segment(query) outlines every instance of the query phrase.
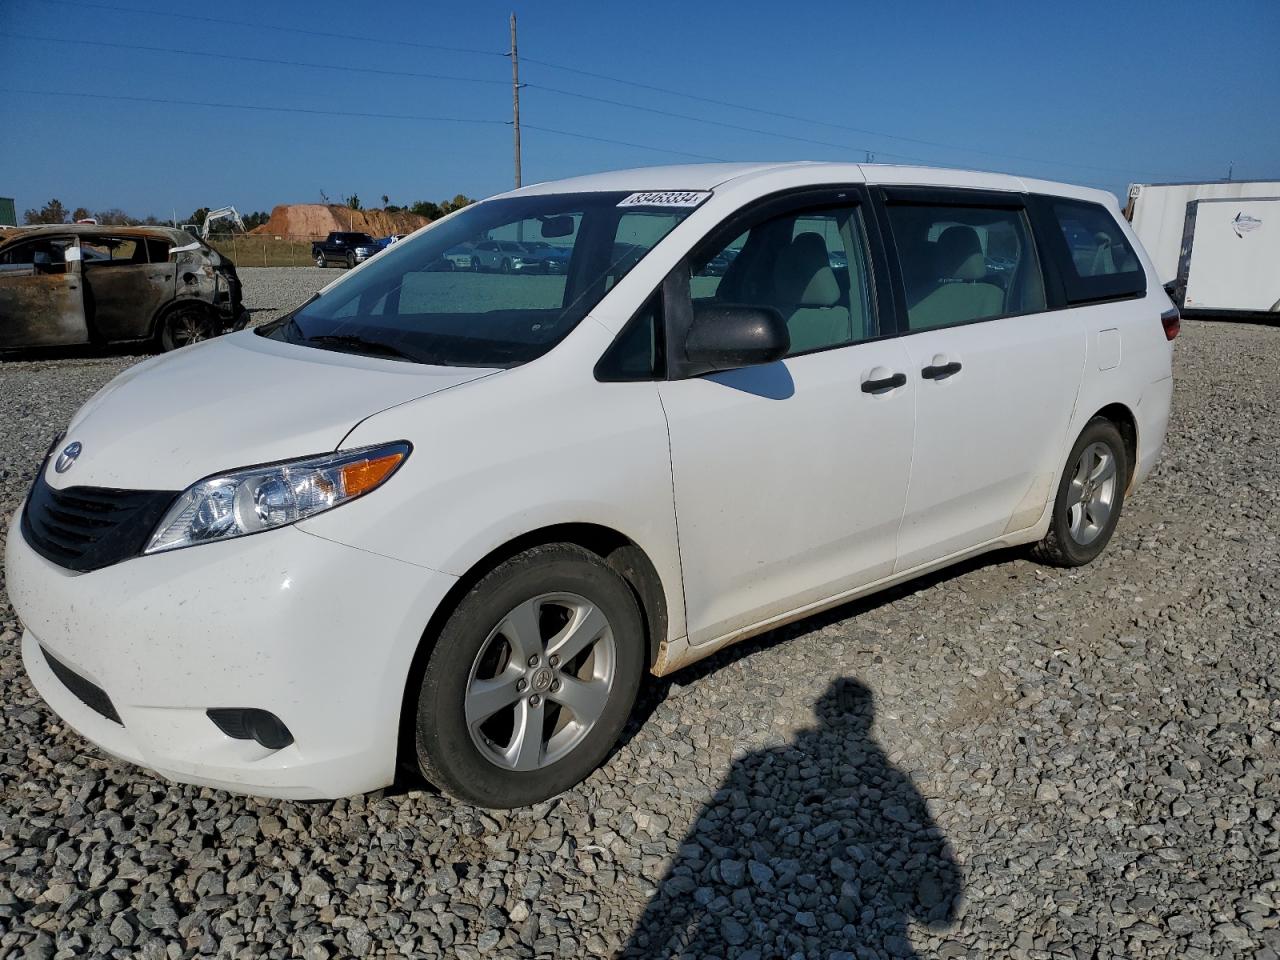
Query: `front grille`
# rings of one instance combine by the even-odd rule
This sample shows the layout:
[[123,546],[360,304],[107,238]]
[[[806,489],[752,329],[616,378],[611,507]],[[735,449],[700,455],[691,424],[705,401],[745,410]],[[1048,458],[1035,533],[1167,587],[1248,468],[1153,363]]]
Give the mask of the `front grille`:
[[168,491],[132,490],[92,487],[72,487],[57,491],[46,482],[42,468],[30,493],[22,519],[22,531],[27,542],[37,553],[59,566],[81,572],[97,570],[140,554],[149,536],[177,495]]
[[57,659],[41,646],[42,652],[51,670],[67,689],[86,705],[104,717],[123,726],[123,722],[107,694],[103,689],[77,673]]

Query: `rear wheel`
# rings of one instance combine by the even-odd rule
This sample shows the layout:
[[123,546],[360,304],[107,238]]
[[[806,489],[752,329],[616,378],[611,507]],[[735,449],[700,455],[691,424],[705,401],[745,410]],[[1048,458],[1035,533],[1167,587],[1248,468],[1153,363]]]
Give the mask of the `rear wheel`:
[[216,333],[215,324],[207,311],[195,305],[188,305],[175,308],[162,319],[159,338],[161,349],[168,352],[189,344],[212,338]]
[[1128,453],[1122,435],[1114,423],[1103,418],[1095,418],[1086,426],[1069,455],[1054,503],[1050,527],[1044,539],[1033,547],[1034,559],[1060,566],[1078,566],[1090,562],[1100,554],[1112,537],[1120,516],[1129,475]]
[[420,770],[428,780],[459,800],[485,807],[506,808],[534,804],[576,785],[597,767],[617,740],[633,706],[644,665],[644,638],[639,608],[628,584],[595,554],[569,543],[534,548],[499,565],[470,591],[447,622],[428,660],[416,706],[416,744]]

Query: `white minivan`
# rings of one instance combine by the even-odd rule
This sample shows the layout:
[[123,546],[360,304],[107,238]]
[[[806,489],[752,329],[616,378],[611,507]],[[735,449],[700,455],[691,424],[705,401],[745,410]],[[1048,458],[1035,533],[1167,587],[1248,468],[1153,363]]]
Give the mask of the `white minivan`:
[[[790,163],[649,168],[530,186],[463,209],[389,248],[278,321],[138,363],[89,399],[51,448],[7,539],[8,590],[24,624],[22,656],[35,687],[64,720],[108,752],[177,780],[276,797],[331,798],[390,785],[402,762],[457,799],[492,808],[529,804],[571,787],[605,759],[628,718],[644,672],[664,675],[740,639],[992,548],[1025,544],[1049,564],[1086,564],[1107,545],[1127,494],[1154,466],[1172,403],[1171,351],[1179,319],[1110,193],[1008,176],[906,167]],[[438,269],[442,257],[459,246],[545,240],[568,252],[564,271],[508,274]]]

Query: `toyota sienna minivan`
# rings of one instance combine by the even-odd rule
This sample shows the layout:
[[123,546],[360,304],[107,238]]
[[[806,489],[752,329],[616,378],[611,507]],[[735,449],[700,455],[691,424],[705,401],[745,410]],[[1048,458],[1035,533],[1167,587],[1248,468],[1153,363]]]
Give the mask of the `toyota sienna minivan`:
[[[1157,461],[1171,405],[1171,346],[1180,321],[1110,193],[1010,176],[905,167],[791,163],[655,167],[530,186],[463,209],[389,248],[278,321],[138,363],[90,398],[51,447],[7,540],[8,588],[24,625],[21,654],[36,689],[63,719],[106,751],[180,781],[275,797],[331,798],[387,786],[405,762],[454,798],[490,808],[530,804],[573,786],[603,761],[625,725],[644,673],[664,675],[746,637],[993,548],[1027,544],[1043,562],[1069,566],[1090,562],[1112,538],[1126,496]],[[442,256],[489,243],[547,241],[567,253],[563,272],[439,271]]]

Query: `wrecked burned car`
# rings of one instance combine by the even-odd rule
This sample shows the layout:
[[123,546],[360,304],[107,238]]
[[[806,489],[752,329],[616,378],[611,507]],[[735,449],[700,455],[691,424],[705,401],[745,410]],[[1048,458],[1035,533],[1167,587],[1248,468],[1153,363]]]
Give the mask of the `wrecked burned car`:
[[75,224],[42,226],[6,234],[0,241],[0,351],[37,347],[146,341],[165,351],[245,326],[248,315],[242,304],[240,282],[231,261],[185,231],[162,227],[125,227]]

